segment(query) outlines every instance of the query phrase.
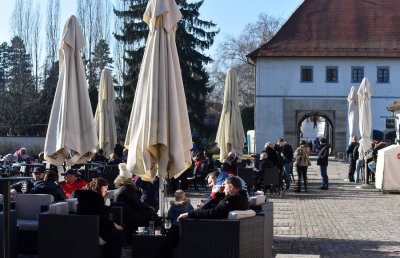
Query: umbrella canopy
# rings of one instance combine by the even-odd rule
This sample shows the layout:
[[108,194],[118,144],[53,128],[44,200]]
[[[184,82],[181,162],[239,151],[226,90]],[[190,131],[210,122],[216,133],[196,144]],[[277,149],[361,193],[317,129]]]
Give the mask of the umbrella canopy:
[[348,102],[348,114],[349,134],[349,144],[351,143],[352,139],[353,136],[357,136],[358,132],[359,113],[358,104],[358,97],[356,88],[353,85],[347,98]]
[[175,33],[178,22],[182,16],[174,0],[149,0],[143,19],[148,25],[150,29],[143,58],[133,105],[128,128],[125,144],[128,148],[129,152],[127,164],[128,169],[145,180],[152,181],[157,174],[164,178],[170,178],[178,176],[191,166],[190,150],[192,146],[192,141],[186,102],[177,50],[175,40]]
[[86,77],[84,67],[80,53],[80,49],[85,45],[85,39],[82,34],[76,16],[71,16],[65,24],[59,54],[59,59],[60,73],[49,121],[44,150],[46,160],[55,165],[61,165],[65,163],[71,165],[84,162],[91,159],[94,151],[98,144],[98,141],[93,120],[93,115],[89,97]]
[[217,145],[220,149],[220,159],[223,160],[226,158],[229,152],[235,152],[240,159],[243,154],[242,150],[245,142],[245,138],[241,116],[240,111],[238,100],[238,84],[237,79],[236,70],[232,69],[228,69],[225,84],[224,97],[224,101],[221,116],[217,133],[216,140]]
[[372,88],[367,78],[364,78],[361,83],[357,93],[358,97],[359,118],[359,122],[360,136],[361,138],[359,142],[360,144],[359,151],[360,155],[360,159],[369,159],[372,155],[372,148],[370,136],[371,136],[372,124],[371,104]]
[[114,111],[115,99],[114,86],[112,80],[112,75],[110,70],[104,69],[101,74],[100,84],[99,87],[98,104],[96,110],[94,121],[96,126],[96,130],[98,134],[99,142],[99,148],[103,149],[104,153],[108,155],[112,153],[114,145],[117,143],[117,136],[115,120]]

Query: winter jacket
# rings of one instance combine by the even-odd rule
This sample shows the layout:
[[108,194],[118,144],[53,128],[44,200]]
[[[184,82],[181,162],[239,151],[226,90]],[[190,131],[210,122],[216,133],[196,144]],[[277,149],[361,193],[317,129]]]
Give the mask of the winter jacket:
[[66,197],[59,185],[52,181],[45,181],[42,180],[34,182],[33,188],[28,192],[26,193],[35,194],[49,194],[53,196],[55,202],[61,201],[65,201]]
[[168,211],[168,216],[171,220],[172,224],[177,225],[178,225],[177,219],[181,214],[194,210],[193,206],[191,204],[189,199],[184,200],[186,201],[181,202],[171,201],[170,204],[171,205]]
[[226,219],[230,211],[239,210],[247,210],[249,207],[247,193],[245,190],[241,190],[233,195],[227,196],[215,207],[211,209],[204,210],[204,209],[193,210],[188,212],[188,217],[195,219]]
[[310,151],[310,147],[309,149],[308,145],[300,145],[295,151],[294,155],[296,162],[296,166],[304,167],[305,166],[309,166],[310,162],[309,157]]
[[317,165],[324,166],[328,166],[329,149],[327,144],[323,144],[322,146],[321,144],[320,152],[319,150],[317,161]]
[[114,223],[110,219],[110,214],[109,207],[105,206],[104,202],[104,198],[98,193],[90,190],[76,190],[74,194],[78,199],[76,214],[81,215],[99,215],[99,234],[106,242],[111,241],[112,237],[112,233],[114,229]]
[[86,182],[83,180],[78,180],[71,183],[67,183],[66,181],[62,182],[59,184],[61,188],[64,192],[67,198],[70,198],[71,195],[74,191],[85,188],[86,186]]

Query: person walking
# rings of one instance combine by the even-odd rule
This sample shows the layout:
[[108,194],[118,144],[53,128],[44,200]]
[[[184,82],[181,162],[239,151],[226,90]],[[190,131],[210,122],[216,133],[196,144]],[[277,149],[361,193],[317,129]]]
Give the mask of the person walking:
[[296,161],[296,166],[298,175],[297,190],[294,191],[297,192],[301,192],[301,181],[303,177],[304,183],[304,189],[306,193],[307,191],[307,172],[308,168],[311,164],[309,157],[311,151],[310,148],[305,140],[301,140],[299,144],[299,147],[295,150],[294,157]]
[[329,188],[328,181],[329,181],[327,173],[328,160],[329,152],[328,143],[327,145],[326,140],[325,138],[321,138],[320,141],[320,149],[318,153],[317,164],[318,165],[320,166],[320,171],[322,179],[322,186],[318,189],[324,190],[328,190]]
[[347,146],[346,153],[348,158],[349,164],[349,169],[348,176],[349,182],[355,182],[354,175],[356,167],[356,159],[354,159],[353,152],[355,147],[358,143],[357,138],[358,137],[354,136],[352,137],[352,141],[348,147]]
[[278,142],[281,151],[281,155],[283,159],[284,177],[286,188],[284,189],[289,190],[291,181],[291,171],[293,164],[293,149],[291,145],[287,143],[284,139],[279,139]]

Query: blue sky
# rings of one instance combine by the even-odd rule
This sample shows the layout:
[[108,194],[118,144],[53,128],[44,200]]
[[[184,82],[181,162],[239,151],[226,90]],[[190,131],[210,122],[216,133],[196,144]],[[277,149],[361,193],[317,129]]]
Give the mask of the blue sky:
[[[228,35],[237,36],[242,32],[246,24],[256,21],[259,14],[263,13],[287,19],[303,1],[301,0],[205,0],[203,5],[200,10],[200,18],[204,20],[210,20],[217,24],[220,29],[220,33],[216,37],[214,46],[210,51],[212,52],[216,45],[223,40]],[[11,34],[9,22],[14,8],[15,0],[0,0],[0,43],[5,41],[9,42],[11,38]],[[71,14],[75,14],[75,10],[76,0],[60,0],[61,9],[60,26],[61,31],[64,23]],[[46,10],[47,0],[33,0],[34,5],[40,1],[42,31],[44,28],[46,21]]]

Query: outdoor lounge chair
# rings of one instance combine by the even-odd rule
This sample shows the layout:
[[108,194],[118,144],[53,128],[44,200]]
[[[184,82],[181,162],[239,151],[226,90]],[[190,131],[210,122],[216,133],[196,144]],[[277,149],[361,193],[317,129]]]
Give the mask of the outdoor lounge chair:
[[247,218],[230,220],[226,219],[189,219],[181,221],[181,235],[179,247],[180,251],[180,257],[202,258],[206,257],[233,258],[265,257],[264,246],[264,222],[265,216],[261,215]]

